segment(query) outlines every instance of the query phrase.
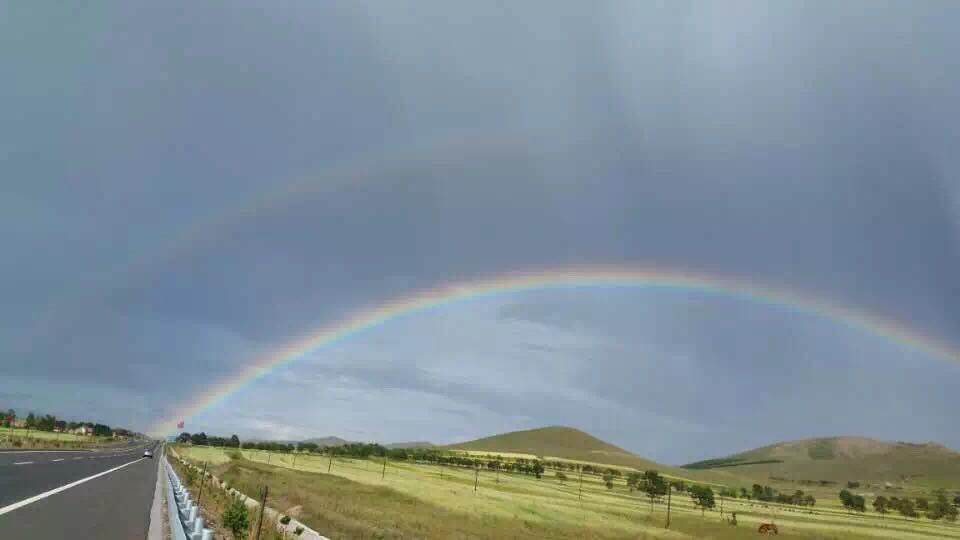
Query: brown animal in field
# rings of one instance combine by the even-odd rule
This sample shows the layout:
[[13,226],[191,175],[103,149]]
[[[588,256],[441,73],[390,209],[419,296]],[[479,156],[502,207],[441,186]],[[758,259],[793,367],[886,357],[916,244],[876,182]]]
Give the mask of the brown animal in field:
[[778,529],[776,525],[771,523],[761,523],[757,531],[762,534],[771,534],[778,535]]

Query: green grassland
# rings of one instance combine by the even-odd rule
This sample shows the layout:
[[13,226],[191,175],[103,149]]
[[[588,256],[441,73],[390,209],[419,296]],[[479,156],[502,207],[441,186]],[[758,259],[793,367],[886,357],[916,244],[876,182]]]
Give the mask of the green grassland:
[[113,440],[112,438],[92,437],[68,433],[59,433],[18,428],[0,427],[0,448],[57,448],[61,447],[70,448],[87,447]]
[[388,462],[385,469],[382,460],[335,458],[314,454],[285,454],[243,449],[241,459],[231,459],[227,449],[181,446],[175,450],[194,463],[207,462],[213,472],[248,494],[256,493],[259,485],[268,484],[277,497],[274,506],[297,514],[298,518],[330,538],[680,538],[752,538],[760,522],[776,521],[783,538],[960,538],[960,528],[955,524],[874,514],[851,515],[840,507],[835,488],[817,491],[818,505],[811,510],[776,504],[727,499],[723,501],[724,516],[737,511],[739,524],[736,528],[721,521],[719,507],[702,515],[686,494],[674,493],[671,499],[672,527],[665,530],[666,503],[653,504],[638,492],[630,492],[621,477],[611,491],[596,476],[584,475],[581,501],[578,477],[569,471],[567,482],[559,482],[551,470],[541,479],[526,475],[499,473],[485,471],[407,462]]

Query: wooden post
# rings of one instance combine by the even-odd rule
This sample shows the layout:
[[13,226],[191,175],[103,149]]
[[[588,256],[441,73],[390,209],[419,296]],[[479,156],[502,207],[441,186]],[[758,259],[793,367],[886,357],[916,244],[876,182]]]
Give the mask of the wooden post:
[[387,455],[385,454],[384,456],[382,472],[381,476],[381,480],[383,480],[385,477],[385,470],[387,463]]
[[723,519],[724,512],[723,511],[724,501],[724,497],[722,493],[720,495],[721,504],[720,507],[720,511],[721,519]]
[[479,466],[478,466],[476,467],[475,468],[475,492],[476,492],[478,488],[479,476]]
[[269,465],[271,457],[272,452],[268,451],[267,452],[267,464]]
[[333,451],[331,448],[330,452],[328,466],[328,473],[330,473],[332,467],[332,463]]
[[204,461],[203,468],[201,475],[201,481],[200,486],[198,492],[197,503],[196,501],[197,506],[200,506],[200,502],[202,497],[203,488],[205,477],[207,465],[207,461]]
[[293,453],[293,462],[291,468],[295,468],[295,464],[297,455],[297,453],[295,450]]
[[264,484],[264,486],[259,513],[257,524],[256,536],[256,540],[260,540],[263,517],[264,511],[266,504],[267,497],[268,491],[268,486]]
[[671,508],[671,497],[673,486],[668,483],[668,501],[667,512],[666,523],[665,528],[669,528],[670,524]]
[[499,483],[499,480],[500,464],[498,460],[496,468],[496,483]]

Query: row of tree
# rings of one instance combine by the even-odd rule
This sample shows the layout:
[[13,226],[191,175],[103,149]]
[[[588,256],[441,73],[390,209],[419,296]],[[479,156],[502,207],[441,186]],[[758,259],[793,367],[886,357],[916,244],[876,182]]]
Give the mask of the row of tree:
[[120,428],[113,429],[108,425],[86,421],[67,421],[50,414],[40,415],[30,412],[24,417],[22,422],[18,422],[18,417],[15,409],[8,409],[0,418],[0,426],[9,428],[22,426],[26,429],[32,430],[54,432],[52,431],[69,432],[81,427],[87,427],[91,428],[94,436],[111,436],[115,432],[121,436],[128,436],[134,434],[128,430]]
[[[960,495],[955,496],[951,502],[944,490],[936,490],[932,502],[924,497],[917,497],[914,502],[907,498],[877,496],[871,504],[877,513],[884,514],[895,511],[906,517],[917,517],[921,515],[920,510],[928,519],[935,520],[944,519],[950,521],[956,521],[958,516],[958,507],[960,507]],[[865,510],[861,507],[849,506],[845,503],[844,506],[860,512]],[[842,501],[844,501],[844,489],[840,495]],[[847,491],[847,499],[852,498]],[[853,498],[859,497],[854,494]]]
[[176,440],[181,443],[185,443],[189,442],[194,445],[240,448],[241,444],[238,436],[234,434],[229,438],[214,436],[208,436],[203,432],[191,434],[187,432],[183,432],[178,436]]

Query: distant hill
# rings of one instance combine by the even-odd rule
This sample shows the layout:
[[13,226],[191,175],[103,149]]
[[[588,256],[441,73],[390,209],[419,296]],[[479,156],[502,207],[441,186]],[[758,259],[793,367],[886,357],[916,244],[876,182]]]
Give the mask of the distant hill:
[[447,446],[445,448],[462,450],[510,453],[525,453],[543,457],[547,456],[643,469],[667,469],[670,468],[643,458],[577,429],[563,426],[551,426],[542,428],[510,432]]
[[383,446],[390,449],[405,448],[403,449],[422,448],[431,448],[435,446],[435,445],[429,442],[423,441],[414,441],[412,442],[401,442],[385,444]]
[[314,438],[304,440],[299,442],[308,443],[313,443],[319,446],[330,446],[328,447],[343,446],[349,444],[354,441],[349,441],[333,436],[326,437]]
[[960,454],[938,443],[885,442],[863,437],[826,437],[782,442],[724,457],[683,465],[688,470],[715,469],[752,479],[788,479],[792,481],[827,481],[839,483],[850,481],[868,482],[878,485],[922,484],[946,487],[960,483]]

